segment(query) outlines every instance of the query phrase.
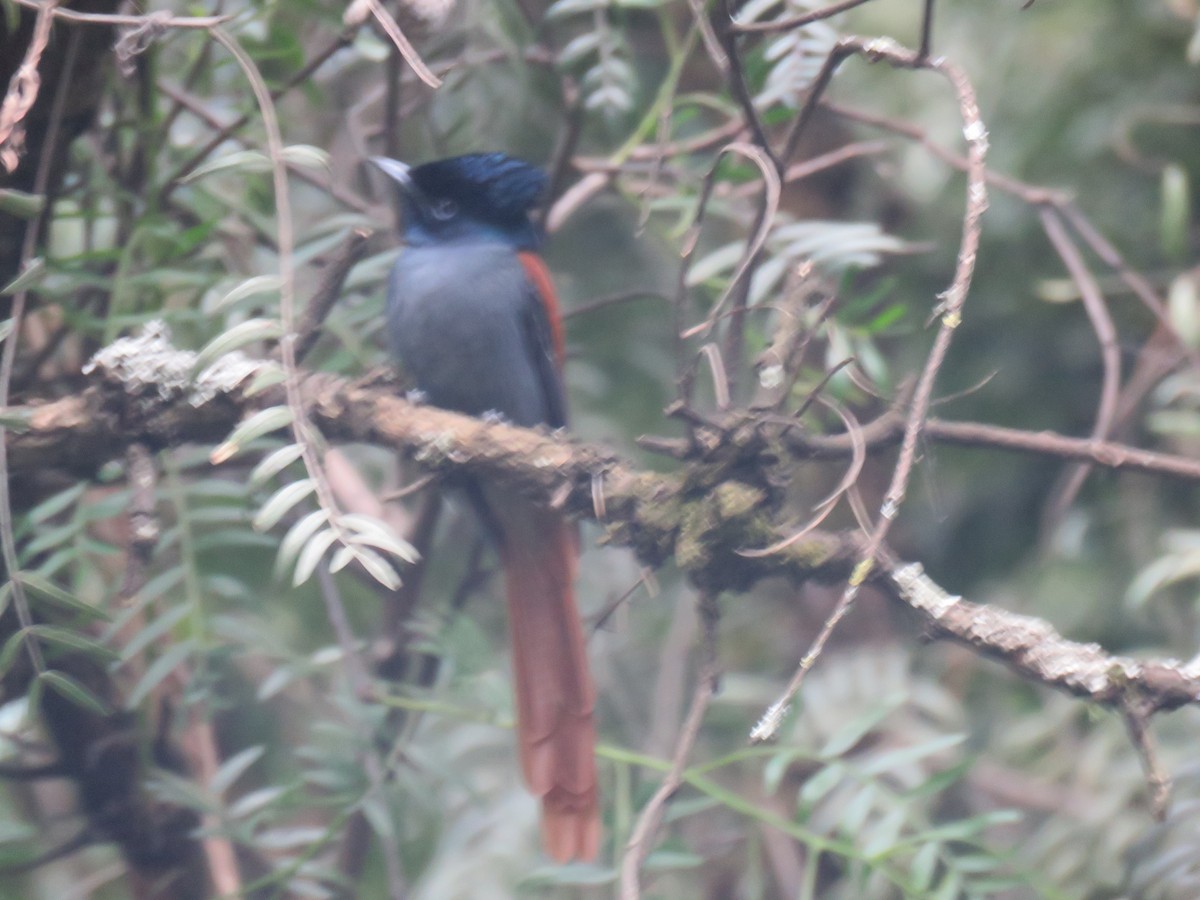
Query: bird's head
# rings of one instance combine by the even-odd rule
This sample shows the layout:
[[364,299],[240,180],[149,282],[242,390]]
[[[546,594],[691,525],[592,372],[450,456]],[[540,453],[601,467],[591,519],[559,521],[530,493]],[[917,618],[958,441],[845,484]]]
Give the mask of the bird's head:
[[396,183],[402,210],[406,243],[416,246],[487,239],[504,241],[521,250],[534,249],[539,241],[538,232],[529,215],[546,186],[546,177],[538,167],[500,153],[484,153],[442,159],[413,167],[385,157],[375,157],[370,160]]

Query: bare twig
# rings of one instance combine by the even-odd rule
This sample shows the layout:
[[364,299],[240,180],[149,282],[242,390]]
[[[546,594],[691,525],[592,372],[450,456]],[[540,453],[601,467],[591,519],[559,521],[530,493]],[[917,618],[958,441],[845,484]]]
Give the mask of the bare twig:
[[733,30],[740,33],[771,33],[791,30],[818,21],[830,18],[843,12],[870,1],[868,0],[842,0],[842,2],[832,4],[806,13],[783,19],[761,22],[734,23]]
[[366,0],[367,7],[376,20],[420,80],[430,87],[435,89],[441,86],[441,79],[431,71],[405,36],[392,15],[378,0]]
[[302,361],[315,344],[320,334],[320,328],[333,306],[340,297],[342,286],[351,268],[365,255],[371,231],[360,228],[354,230],[338,248],[322,272],[320,281],[310,300],[298,328],[295,351],[297,361]]
[[649,844],[660,823],[665,804],[682,782],[685,768],[708,706],[718,687],[719,675],[716,645],[716,631],[718,614],[717,599],[714,594],[705,592],[700,595],[698,606],[703,629],[702,660],[691,705],[675,747],[671,767],[659,788],[643,808],[625,848],[625,854],[621,866],[621,900],[637,900],[641,895],[639,874],[641,866],[650,849]]
[[[1058,215],[1048,207],[1041,207],[1040,215],[1045,233],[1080,291],[1084,306],[1100,346],[1103,365],[1103,378],[1101,392],[1091,435],[1093,440],[1104,440],[1112,432],[1120,393],[1121,377],[1120,350],[1116,328],[1109,313],[1102,292]],[[1074,466],[1058,484],[1046,506],[1043,521],[1044,531],[1056,524],[1072,503],[1090,471],[1090,465]]]
[[[907,416],[899,455],[876,521],[868,537],[865,552],[849,578],[845,590],[779,699],[769,708],[751,734],[753,740],[771,739],[782,715],[800,689],[807,674],[821,654],[831,634],[850,609],[870,571],[904,499],[916,457],[918,439],[926,421],[936,377],[944,361],[954,333],[962,319],[962,311],[973,274],[981,234],[980,219],[987,206],[986,167],[987,132],[983,124],[971,84],[963,71],[945,59],[923,60],[888,41],[864,41],[855,38],[838,41],[806,101],[805,111],[814,109],[839,62],[852,53],[863,53],[870,61],[883,60],[902,68],[927,67],[947,77],[956,94],[968,149],[967,191],[961,238],[954,277],[948,289],[942,295],[935,311],[940,317],[939,329],[917,382]],[[791,149],[803,125],[799,120],[787,145]]]

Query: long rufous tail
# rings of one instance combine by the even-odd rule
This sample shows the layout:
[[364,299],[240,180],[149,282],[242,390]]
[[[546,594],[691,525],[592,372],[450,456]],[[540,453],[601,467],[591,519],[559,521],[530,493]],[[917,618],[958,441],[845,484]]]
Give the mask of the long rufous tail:
[[520,759],[530,790],[542,799],[542,840],[549,855],[561,863],[577,858],[589,861],[597,856],[601,834],[595,755],[594,691],[586,653],[586,646],[573,588],[578,565],[579,539],[577,527],[552,510],[539,509],[516,497],[503,504],[493,495],[490,510],[502,533],[501,557],[504,569],[514,665]]

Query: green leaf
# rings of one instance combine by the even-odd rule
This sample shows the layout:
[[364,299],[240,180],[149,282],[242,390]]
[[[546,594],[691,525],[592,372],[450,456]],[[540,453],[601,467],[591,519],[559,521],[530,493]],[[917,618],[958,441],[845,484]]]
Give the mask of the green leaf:
[[[219,172],[237,172],[264,173],[272,170],[271,158],[262,152],[251,150],[241,150],[232,152],[211,160],[195,169],[181,181],[186,184]],[[282,161],[287,165],[328,170],[330,166],[330,156],[325,150],[308,145],[292,145],[282,149],[280,156]]]
[[256,531],[265,531],[275,526],[283,516],[315,490],[316,484],[312,478],[304,478],[283,486],[265,503],[254,518],[252,524]]
[[251,318],[234,326],[216,337],[197,353],[192,370],[194,375],[201,373],[219,358],[234,350],[254,342],[277,339],[283,335],[283,329],[279,320],[264,318]]
[[929,842],[922,845],[914,856],[911,866],[909,875],[912,888],[917,891],[923,893],[927,891],[932,884],[936,873],[939,854],[941,847],[938,842]]
[[262,459],[251,472],[248,478],[248,484],[252,487],[261,487],[264,483],[301,457],[303,450],[303,446],[299,444],[289,444],[274,451]]
[[869,823],[866,830],[866,842],[863,848],[863,854],[869,858],[876,858],[885,854],[894,848],[898,838],[907,820],[909,810],[902,806],[890,811],[884,816]]
[[320,527],[328,521],[329,516],[326,510],[319,508],[300,518],[289,530],[280,545],[278,563],[282,567],[286,568],[298,554]]
[[595,31],[587,31],[569,42],[559,54],[558,62],[561,67],[568,68],[597,50],[601,43],[601,35]]
[[287,789],[280,787],[268,787],[253,791],[239,798],[235,803],[228,807],[226,812],[229,818],[236,820],[245,818],[271,804],[282,796],[287,793]]
[[283,382],[286,376],[282,367],[276,363],[268,361],[260,365],[249,383],[243,390],[246,397],[252,397],[271,387]]
[[172,629],[191,614],[191,607],[182,604],[170,609],[154,619],[150,624],[140,630],[129,639],[121,649],[120,658],[123,662],[131,659]]
[[27,590],[34,605],[40,607],[47,606],[79,615],[89,620],[106,621],[110,618],[107,611],[80,600],[39,575],[21,571],[16,577]]
[[874,706],[845,724],[832,735],[820,750],[818,756],[826,759],[840,757],[855,746],[891,714],[895,708],[895,703],[885,702]]
[[1188,172],[1182,165],[1172,162],[1163,166],[1161,180],[1161,239],[1164,253],[1170,260],[1183,261],[1188,253],[1191,218],[1191,192]]
[[88,482],[81,482],[65,490],[58,492],[28,511],[27,517],[31,522],[40,523],[54,517],[75,504],[88,488]]
[[238,424],[226,440],[216,447],[210,454],[210,462],[215,465],[226,462],[242,450],[253,440],[289,426],[293,420],[292,411],[286,406],[280,405],[261,410]]
[[125,703],[127,709],[136,709],[160,683],[173,673],[175,669],[189,657],[195,649],[192,641],[186,640],[172,645],[149,666],[141,678],[130,692]]
[[1200,347],[1200,279],[1195,271],[1191,270],[1182,273],[1173,279],[1168,291],[1167,308],[1170,323],[1182,342],[1193,348]]
[[115,660],[118,654],[100,644],[90,637],[83,634],[55,626],[36,623],[25,630],[26,634],[36,637],[40,642],[64,647],[105,662]]
[[353,533],[352,538],[356,543],[368,544],[393,554],[410,563],[415,563],[419,555],[414,547],[394,534],[386,524],[375,518],[360,514],[345,514],[339,520],[339,524]]
[[644,866],[646,871],[666,872],[697,868],[703,865],[705,861],[704,857],[689,852],[657,849],[646,858]]
[[329,835],[328,830],[322,828],[304,827],[288,827],[268,830],[261,833],[254,839],[253,846],[260,849],[275,850],[283,850],[302,847],[308,848],[312,845],[322,843]]
[[29,261],[18,275],[0,290],[0,296],[13,296],[41,284],[47,274],[44,258],[38,257]]
[[24,645],[27,635],[26,629],[19,629],[9,636],[0,650],[0,677],[6,675],[15,662]]
[[582,887],[601,886],[615,883],[617,876],[616,870],[610,867],[588,864],[575,863],[568,866],[548,866],[536,869],[520,882],[519,886],[523,891],[559,887]]
[[248,748],[232,756],[221,765],[210,780],[208,787],[214,794],[221,796],[256,762],[265,754],[265,746],[260,744]]
[[44,528],[39,531],[38,536],[21,548],[21,557],[25,559],[31,559],[51,549],[59,546],[73,539],[80,530],[80,525],[74,522],[67,523],[53,528]]
[[858,790],[842,811],[838,826],[842,834],[851,839],[859,835],[864,823],[873,811],[878,797],[879,790],[876,782],[869,782]]
[[848,771],[847,767],[842,762],[834,762],[824,768],[806,781],[800,792],[799,799],[803,809],[810,810],[831,791],[846,778]]
[[583,13],[589,13],[608,6],[608,0],[557,0],[543,13],[543,20],[547,22]]
[[0,188],[0,212],[19,219],[30,220],[37,216],[45,207],[46,199],[44,195],[30,193],[10,188]]
[[332,529],[326,529],[313,536],[305,545],[299,555],[293,575],[292,582],[293,586],[298,586],[308,580],[325,554],[336,540],[336,532]]
[[911,764],[963,743],[966,739],[966,734],[953,734],[941,736],[913,746],[903,747],[882,754],[861,767],[861,774],[866,777],[874,777]]
[[38,682],[50,688],[56,693],[73,703],[100,716],[107,716],[111,714],[109,707],[80,682],[65,673],[55,670],[47,670],[38,675]]
[[278,296],[282,282],[278,275],[263,275],[250,278],[235,287],[215,302],[208,312],[216,314],[249,299],[265,296]]

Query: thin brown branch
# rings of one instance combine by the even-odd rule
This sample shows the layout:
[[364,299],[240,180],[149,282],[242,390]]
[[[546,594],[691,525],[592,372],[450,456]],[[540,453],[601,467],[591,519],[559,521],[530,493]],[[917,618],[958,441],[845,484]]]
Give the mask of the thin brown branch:
[[[1039,212],[1044,231],[1080,292],[1084,307],[1100,345],[1103,368],[1102,387],[1091,435],[1094,440],[1103,440],[1111,434],[1116,416],[1121,384],[1120,348],[1116,329],[1099,286],[1057,213],[1048,207],[1042,207]],[[1045,531],[1057,524],[1075,499],[1090,470],[1090,465],[1084,464],[1073,467],[1057,485],[1046,506],[1043,522]]]
[[[176,188],[182,183],[183,179],[200,165],[223,143],[254,119],[254,111],[247,111],[215,134],[210,140],[183,163],[166,179],[157,202],[165,207]],[[270,93],[270,100],[276,101],[299,85],[309,80],[316,71],[338,52],[352,44],[355,30],[345,30],[318,52],[283,84]]]
[[791,30],[818,21],[830,18],[855,7],[865,4],[868,0],[842,0],[842,2],[832,4],[800,15],[772,21],[737,23],[733,24],[733,31],[740,33],[772,33]]
[[[962,321],[962,311],[973,276],[981,234],[980,220],[988,205],[985,160],[988,140],[971,83],[962,70],[946,59],[924,60],[888,41],[840,40],[831,53],[806,102],[805,110],[814,110],[839,63],[849,55],[861,53],[870,61],[884,60],[899,68],[928,68],[942,74],[954,88],[968,148],[967,191],[960,243],[953,280],[934,311],[940,318],[939,328],[920,374],[906,417],[899,455],[877,519],[867,538],[865,551],[834,608],[778,700],[773,703],[751,733],[754,740],[771,739],[784,710],[791,704],[834,630],[849,611],[869,573],[904,500],[917,454],[918,440],[926,422],[936,379],[948,352],[955,331]],[[787,159],[803,126],[799,121],[788,141]]]
[[336,250],[321,274],[321,279],[311,297],[298,327],[295,351],[297,361],[302,361],[315,344],[320,334],[321,326],[341,294],[341,289],[350,270],[365,255],[370,231],[362,227],[354,230]]
[[691,704],[673,753],[671,767],[658,789],[643,809],[627,843],[621,867],[620,900],[637,900],[641,897],[640,868],[650,848],[650,842],[659,826],[666,803],[682,782],[688,759],[695,744],[707,708],[718,688],[719,674],[716,646],[716,631],[718,615],[717,598],[713,593],[703,592],[698,604],[703,631],[702,660]]

